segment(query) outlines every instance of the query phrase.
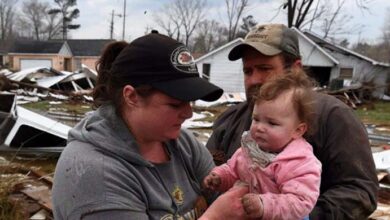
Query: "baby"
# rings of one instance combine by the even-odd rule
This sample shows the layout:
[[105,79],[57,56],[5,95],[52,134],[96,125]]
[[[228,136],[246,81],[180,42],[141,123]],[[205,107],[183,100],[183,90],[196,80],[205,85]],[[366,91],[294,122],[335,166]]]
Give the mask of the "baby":
[[312,147],[302,136],[311,130],[309,125],[312,120],[314,104],[312,83],[302,70],[291,70],[284,74],[278,75],[264,84],[254,98],[255,103],[250,131],[242,134],[241,146],[227,162],[213,169],[209,175],[203,180],[204,187],[209,190],[223,192],[234,186],[237,181],[243,182],[249,186],[249,193],[242,197],[242,205],[249,218],[276,219],[305,219],[313,208],[319,195],[319,191],[321,172],[321,165],[313,153]]

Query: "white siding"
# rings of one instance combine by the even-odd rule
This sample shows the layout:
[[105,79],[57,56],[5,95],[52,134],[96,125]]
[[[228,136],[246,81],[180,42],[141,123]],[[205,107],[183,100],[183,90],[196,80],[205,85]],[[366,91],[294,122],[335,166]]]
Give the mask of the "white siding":
[[333,67],[335,64],[330,58],[326,56],[323,52],[318,49],[317,45],[311,43],[306,39],[299,35],[298,36],[299,44],[301,56],[302,58],[302,62],[304,66],[328,67]]
[[234,61],[230,61],[228,58],[228,54],[233,47],[240,43],[239,41],[237,44],[233,44],[228,47],[222,49],[215,53],[211,54],[203,59],[196,63],[199,71],[201,73],[203,72],[202,68],[204,63],[210,63],[210,82],[211,82],[220,87],[226,92],[245,92],[243,78],[242,67],[242,63],[241,59]]

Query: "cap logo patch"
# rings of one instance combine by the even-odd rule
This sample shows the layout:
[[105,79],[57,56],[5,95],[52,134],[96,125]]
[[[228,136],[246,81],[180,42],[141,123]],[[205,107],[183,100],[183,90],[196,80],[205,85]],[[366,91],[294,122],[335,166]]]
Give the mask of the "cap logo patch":
[[171,55],[171,62],[174,67],[178,70],[182,72],[189,73],[197,73],[197,70],[196,65],[194,61],[194,59],[191,54],[185,46],[180,46],[173,51]]
[[251,35],[250,35],[246,38],[249,39],[256,38],[256,40],[267,40],[269,36],[265,34],[253,34]]

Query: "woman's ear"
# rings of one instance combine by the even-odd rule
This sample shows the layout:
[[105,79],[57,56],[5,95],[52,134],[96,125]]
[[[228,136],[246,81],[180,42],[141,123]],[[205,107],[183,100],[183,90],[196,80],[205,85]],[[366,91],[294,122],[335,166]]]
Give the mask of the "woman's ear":
[[130,85],[125,85],[122,91],[123,101],[124,99],[124,104],[128,106],[135,106],[137,103],[138,102],[137,95],[136,91],[134,87]]
[[307,124],[305,123],[300,123],[297,127],[295,131],[294,130],[293,138],[296,139],[297,139],[303,136],[307,130]]

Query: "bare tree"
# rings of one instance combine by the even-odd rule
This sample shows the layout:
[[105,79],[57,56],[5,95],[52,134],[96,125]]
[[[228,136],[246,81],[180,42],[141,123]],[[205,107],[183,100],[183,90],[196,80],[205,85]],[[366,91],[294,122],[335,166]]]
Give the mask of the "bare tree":
[[47,14],[46,17],[47,24],[46,28],[45,33],[47,33],[47,39],[56,39],[61,38],[62,26],[62,22],[60,18],[55,14]]
[[21,6],[21,12],[20,16],[16,19],[17,23],[15,26],[17,29],[18,36],[22,37],[31,38],[38,40],[44,40],[56,38],[60,38],[62,21],[58,14],[48,14],[49,6],[48,2],[42,2],[39,0],[25,0]]
[[[312,0],[286,0],[281,6],[281,8],[287,10],[287,22],[289,27],[293,26],[300,29],[307,24],[313,25],[314,21],[320,20],[321,16],[325,14],[326,10],[329,10],[329,5],[332,1]],[[332,19],[327,21],[334,23],[337,16],[340,12],[344,4],[345,0],[337,0],[338,6],[333,12],[327,12],[337,15]],[[362,10],[368,10],[367,5],[371,0],[354,0],[356,5]],[[333,24],[328,23],[328,26]]]
[[382,35],[383,37],[381,41],[380,46],[378,51],[376,51],[376,54],[383,58],[377,60],[382,60],[386,62],[390,62],[390,8],[388,8],[386,12],[386,15],[384,24],[382,28],[383,35]]
[[222,33],[227,33],[227,29],[225,27],[221,26],[221,24],[214,20],[205,20],[201,22],[200,22],[198,27],[196,31],[197,34],[194,41],[193,45],[193,51],[199,53],[206,53],[227,42],[226,35]]
[[2,40],[6,39],[12,35],[13,28],[13,24],[15,13],[14,7],[17,2],[17,0],[1,0],[0,3],[0,35]]
[[[384,24],[382,28],[382,38],[378,39],[380,41],[377,41],[365,42],[365,40],[361,40],[352,46],[351,49],[366,56],[378,61],[385,62],[390,62],[390,8],[388,8],[386,12],[386,16],[384,20]],[[389,90],[390,92],[390,87]]]
[[31,0],[23,2],[22,6],[23,18],[27,24],[29,24],[32,31],[35,39],[39,40],[42,39],[45,31],[46,25],[44,20],[47,14],[47,11],[49,7],[48,3],[42,3],[37,0]]
[[31,24],[24,19],[17,19],[16,21],[15,19],[14,30],[15,34],[16,32],[16,37],[21,38],[25,38],[32,39],[33,37],[32,29],[31,28]]
[[245,10],[248,6],[249,4],[249,0],[225,0],[226,10],[227,10],[228,26],[228,41],[230,41],[236,38],[236,36],[238,29],[238,24]]
[[347,34],[358,33],[364,26],[360,24],[350,24],[353,17],[348,12],[343,9],[348,1],[355,3],[357,7],[363,11],[368,11],[367,4],[372,0],[334,0],[330,1],[316,0],[288,0],[280,6],[287,11],[288,26],[291,27],[293,26],[299,29],[303,29],[308,27],[309,30],[315,29],[317,33],[321,35],[324,38],[336,43],[340,42],[344,39],[337,39],[342,35]]
[[176,34],[176,39],[179,40],[182,32],[184,36],[184,42],[187,46],[191,37],[195,29],[201,20],[204,15],[206,4],[206,0],[174,0],[166,5],[165,5],[161,12],[163,15],[158,16],[156,23],[169,33],[167,34],[172,36],[172,35]]
[[302,24],[305,20],[313,3],[316,0],[287,0],[285,4],[284,2],[283,9],[287,9],[288,28],[294,26],[299,29]]
[[174,14],[174,13],[171,8],[166,8],[165,10],[161,10],[160,13],[155,14],[154,19],[154,20],[166,33],[169,37],[174,38],[178,41],[180,41],[180,34],[181,34],[180,30],[182,26],[182,21],[178,19],[175,19]]
[[72,20],[78,18],[80,11],[76,8],[72,8],[77,5],[77,0],[54,0],[54,2],[60,7],[58,8],[50,9],[48,13],[51,14],[61,14],[62,18],[62,26],[63,40],[67,39],[67,33],[69,29],[77,29],[81,26],[77,24],[71,24]]

